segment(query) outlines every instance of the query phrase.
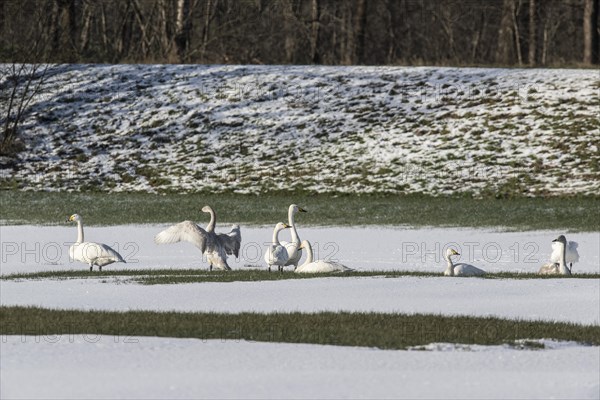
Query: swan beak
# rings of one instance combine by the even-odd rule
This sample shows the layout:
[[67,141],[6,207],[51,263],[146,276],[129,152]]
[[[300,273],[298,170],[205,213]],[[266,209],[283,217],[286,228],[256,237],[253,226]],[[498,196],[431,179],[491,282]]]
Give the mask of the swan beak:
[[300,207],[298,209],[299,212],[306,212],[308,211]]
[[72,222],[73,220],[73,216],[71,216],[65,221],[68,222]]
[[291,228],[291,226],[285,223],[283,225],[284,229],[289,228]]
[[459,255],[461,254],[456,251],[454,249],[452,253],[454,255]]
[[558,239],[554,239],[554,240],[551,241],[553,242],[558,242]]

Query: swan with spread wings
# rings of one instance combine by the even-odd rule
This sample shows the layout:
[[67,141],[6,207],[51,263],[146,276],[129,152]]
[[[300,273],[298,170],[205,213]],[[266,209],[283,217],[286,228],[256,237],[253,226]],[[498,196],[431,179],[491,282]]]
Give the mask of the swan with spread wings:
[[215,232],[216,222],[216,213],[209,205],[202,207],[202,212],[210,214],[211,219],[205,230],[193,222],[188,220],[172,226],[164,230],[155,236],[155,243],[160,244],[165,244],[186,241],[193,244],[206,256],[210,265],[209,269],[231,270],[227,262],[227,255],[233,255],[238,258],[241,244],[241,231],[239,225],[233,225],[229,233],[218,234]]

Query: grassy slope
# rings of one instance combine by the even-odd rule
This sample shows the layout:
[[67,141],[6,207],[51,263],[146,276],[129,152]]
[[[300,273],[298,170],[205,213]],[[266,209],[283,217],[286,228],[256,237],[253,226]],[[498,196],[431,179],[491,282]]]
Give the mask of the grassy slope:
[[417,195],[406,196],[386,195],[351,195],[343,196],[296,194],[243,195],[237,194],[174,194],[160,195],[141,193],[87,193],[0,191],[0,219],[5,223],[60,224],[72,213],[81,213],[85,218],[87,225],[114,225],[136,223],[162,223],[205,218],[199,209],[206,203],[216,208],[220,221],[234,222],[244,224],[268,224],[285,217],[287,208],[292,202],[302,205],[310,211],[303,216],[303,223],[310,225],[372,225],[448,226],[481,227],[499,226],[522,230],[539,229],[558,229],[562,231],[600,231],[600,203],[597,198],[551,198],[479,199],[452,197],[437,198]]
[[596,195],[600,190],[600,154],[597,146],[600,124],[597,115],[600,81],[593,70],[291,66],[113,65],[61,65],[40,90],[45,95],[34,98],[23,121],[21,134],[25,149],[0,177],[1,188],[56,189],[119,191],[151,191],[256,193],[303,190],[351,193],[417,193],[441,195],[462,194],[540,197],[547,196]]
[[[258,281],[270,281],[294,279],[304,279],[328,277],[346,278],[379,276],[394,278],[407,276],[428,277],[440,277],[440,273],[413,271],[357,271],[341,274],[295,274],[290,272],[278,273],[261,270],[209,271],[194,269],[147,269],[143,270],[113,270],[104,272],[81,270],[57,271],[48,271],[32,273],[22,273],[0,276],[0,280],[43,279],[70,279],[75,278],[82,279],[113,278],[118,277],[131,278],[132,281],[143,284],[171,284],[217,282]],[[570,276],[554,275],[540,275],[533,273],[516,273],[502,272],[500,273],[489,273],[482,279],[600,279],[600,274],[575,274]]]
[[0,333],[4,335],[40,335],[93,333],[110,335],[176,337],[208,339],[248,340],[274,342],[307,343],[353,346],[364,346],[388,349],[399,349],[436,342],[447,342],[488,345],[510,343],[520,339],[543,339],[571,340],[600,346],[600,327],[561,323],[533,321],[514,321],[495,318],[455,317],[419,314],[409,315],[402,314],[329,312],[307,314],[299,313],[276,313],[268,314],[242,313],[238,314],[155,312],[111,312],[54,310],[39,308],[13,307],[0,307]]

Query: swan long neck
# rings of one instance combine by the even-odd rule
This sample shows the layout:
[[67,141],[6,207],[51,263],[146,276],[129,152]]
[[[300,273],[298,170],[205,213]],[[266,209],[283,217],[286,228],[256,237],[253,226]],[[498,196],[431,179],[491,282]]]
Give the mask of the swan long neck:
[[447,255],[444,255],[444,257],[447,262],[447,268],[445,273],[447,273],[447,275],[453,276],[454,274],[454,265],[451,259],[451,256]]
[[273,235],[273,239],[272,243],[275,245],[281,244],[280,243],[278,237],[278,235],[281,229],[277,227],[274,230]]
[[296,230],[294,216],[295,216],[294,209],[290,208],[288,212],[288,223],[291,227],[291,232],[292,242],[299,244],[300,243],[300,239]]
[[566,265],[566,244],[561,243],[561,247],[562,247],[561,251],[560,255],[561,254],[559,262],[559,268],[560,274],[565,275],[571,275],[570,271]]
[[81,243],[84,241],[84,237],[83,226],[81,220],[77,221],[78,234],[77,237],[77,243]]
[[210,221],[206,229],[207,232],[214,232],[216,224],[216,215],[213,209],[209,207]]
[[312,247],[309,242],[306,242],[306,251],[307,255],[305,263],[307,264],[313,262],[313,252]]

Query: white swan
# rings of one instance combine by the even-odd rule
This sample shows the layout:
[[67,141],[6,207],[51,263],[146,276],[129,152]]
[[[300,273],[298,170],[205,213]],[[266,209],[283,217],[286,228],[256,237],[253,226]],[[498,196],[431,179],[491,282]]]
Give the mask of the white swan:
[[107,245],[93,242],[84,242],[84,235],[82,222],[82,218],[77,214],[72,214],[66,222],[77,222],[78,232],[77,240],[74,244],[70,246],[69,251],[70,258],[87,264],[89,265],[91,272],[93,269],[93,265],[97,265],[99,270],[101,271],[103,266],[116,262],[126,262],[119,253]]
[[295,222],[295,214],[298,212],[307,212],[306,210],[300,207],[295,204],[289,205],[288,214],[288,223],[291,227],[291,234],[292,240],[291,242],[283,241],[281,243],[286,249],[288,253],[288,260],[285,265],[286,266],[292,265],[296,267],[302,255],[302,251],[300,249],[301,241],[297,232]]
[[206,230],[211,238],[207,244],[215,243],[220,244],[228,255],[234,255],[237,259],[239,256],[239,252],[241,244],[241,231],[239,225],[233,225],[229,233],[217,234],[215,233],[216,221],[216,214],[210,206],[207,205],[202,208],[202,212],[209,213],[211,218],[207,226]]
[[[568,241],[567,243],[565,255],[565,263],[569,264],[569,268],[572,273],[572,264],[579,261],[579,254],[577,249],[578,247],[578,243],[573,241]],[[560,259],[562,254],[562,247],[560,243],[556,241],[552,241],[552,251],[550,259],[552,263],[560,263]]]
[[449,276],[481,276],[485,274],[485,271],[474,266],[469,264],[462,263],[454,264],[451,259],[451,257],[456,255],[460,255],[457,251],[449,247],[445,252],[444,257],[447,262],[447,268],[444,272],[444,275]]
[[566,239],[564,235],[560,235],[558,238],[553,240],[553,249],[556,243],[558,247],[560,252],[559,262],[557,263],[552,262],[547,264],[543,265],[538,272],[538,273],[543,275],[550,274],[571,275],[571,271],[566,264],[566,253],[567,243]]
[[241,234],[239,226],[234,225],[228,234],[216,234],[214,230],[216,223],[216,216],[214,210],[209,206],[204,206],[201,211],[211,214],[211,219],[206,231],[191,221],[184,221],[170,227],[156,235],[154,239],[156,244],[165,244],[186,241],[195,245],[206,257],[210,265],[209,270],[215,268],[221,270],[231,270],[227,262],[227,254],[233,254],[238,257],[241,240]]
[[270,273],[272,265],[277,265],[280,272],[283,271],[283,267],[287,262],[289,257],[286,249],[279,241],[278,235],[281,230],[290,228],[289,225],[282,222],[276,223],[273,233],[272,242],[269,246],[265,255],[265,260],[268,266],[269,271]]
[[299,273],[325,273],[346,272],[350,272],[354,270],[339,263],[323,260],[313,261],[313,255],[312,248],[310,244],[307,240],[302,240],[300,247],[302,249],[306,249],[307,257],[304,263],[296,268],[294,272]]

